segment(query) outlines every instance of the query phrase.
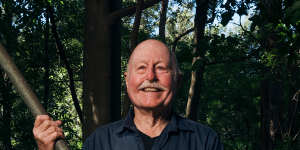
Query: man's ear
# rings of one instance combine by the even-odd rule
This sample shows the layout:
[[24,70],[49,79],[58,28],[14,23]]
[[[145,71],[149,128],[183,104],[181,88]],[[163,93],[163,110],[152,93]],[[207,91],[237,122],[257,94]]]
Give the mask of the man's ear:
[[127,71],[125,72],[124,73],[124,78],[127,79],[127,75],[128,75]]

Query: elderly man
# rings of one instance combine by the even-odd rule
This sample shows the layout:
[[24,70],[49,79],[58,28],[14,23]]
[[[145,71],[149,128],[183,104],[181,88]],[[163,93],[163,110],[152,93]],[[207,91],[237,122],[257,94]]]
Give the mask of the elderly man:
[[[134,107],[129,113],[126,119],[122,120],[100,127],[86,139],[83,149],[90,150],[165,150],[222,150],[223,148],[216,133],[211,129],[205,126],[190,120],[181,117],[173,113],[171,108],[176,88],[178,84],[178,69],[175,57],[169,50],[165,44],[159,41],[151,39],[141,42],[134,50],[129,60],[127,71],[125,75],[127,90],[130,99]],[[52,150],[56,138],[63,137],[62,131],[59,127],[61,121],[53,121],[47,116],[38,116],[33,129],[34,135],[40,150]]]

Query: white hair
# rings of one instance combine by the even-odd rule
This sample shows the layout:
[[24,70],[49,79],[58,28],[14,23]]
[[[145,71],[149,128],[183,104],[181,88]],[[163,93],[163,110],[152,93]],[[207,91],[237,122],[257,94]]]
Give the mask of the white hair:
[[179,79],[179,78],[182,74],[182,73],[179,67],[178,61],[177,61],[175,53],[171,51],[169,51],[170,55],[170,60],[172,72],[172,77],[174,81],[175,82],[177,83]]

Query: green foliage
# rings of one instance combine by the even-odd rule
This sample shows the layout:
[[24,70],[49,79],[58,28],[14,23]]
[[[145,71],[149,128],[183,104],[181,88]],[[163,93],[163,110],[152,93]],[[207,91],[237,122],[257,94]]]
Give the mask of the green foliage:
[[[21,2],[1,1],[0,6],[0,23],[0,33],[1,37],[0,41],[6,48],[15,61],[17,65],[41,101],[44,106],[47,106],[47,110],[53,118],[63,120],[63,127],[66,137],[71,149],[81,149],[82,143],[81,126],[72,102],[69,90],[68,76],[63,64],[58,55],[54,40],[50,29],[49,44],[49,61],[50,65],[49,88],[49,96],[46,101],[44,98],[45,86],[44,82],[45,70],[45,59],[46,57],[44,47],[45,42],[46,16],[45,11],[46,7],[45,3],[38,1],[27,1]],[[75,84],[77,88],[78,95],[81,96],[82,90],[81,77],[83,53],[82,55],[83,43],[82,45],[83,37],[83,1],[55,1],[51,0],[51,4],[56,8],[55,13],[58,21],[58,30],[66,50],[66,54],[71,63],[74,74]],[[8,114],[12,117],[8,120],[8,125],[3,123],[1,118],[1,129],[10,128],[10,135],[6,135],[1,132],[0,137],[2,139],[8,136],[9,141],[14,149],[35,149],[36,145],[32,133],[34,119],[21,98],[17,96],[17,93],[13,87],[6,85],[5,90],[0,95],[0,113],[2,117],[4,111],[7,107],[6,100],[11,106],[11,110]],[[4,100],[2,96],[10,93],[16,96]],[[0,147],[4,147],[5,143],[1,140]],[[0,81],[1,85],[6,82]]]
[[298,0],[296,0],[293,5],[289,8],[287,10],[287,16],[292,24],[296,24],[299,20],[300,22],[300,1]]
[[[210,5],[216,5],[216,11],[210,6],[210,16],[216,13],[217,23],[207,24],[204,39],[195,46],[193,32],[179,39],[175,52],[182,72],[182,85],[178,90],[177,97],[173,105],[176,112],[184,117],[186,105],[189,94],[191,72],[204,67],[203,80],[201,90],[195,92],[201,92],[198,111],[198,121],[211,127],[218,132],[226,149],[261,149],[262,132],[261,95],[261,80],[266,79],[275,79],[282,84],[282,90],[284,94],[281,107],[281,118],[288,118],[288,106],[293,95],[300,86],[300,71],[299,56],[300,40],[299,1],[295,1],[282,10],[283,14],[281,18],[275,22],[267,22],[266,16],[261,13],[262,4],[256,1],[242,1],[229,0],[225,1],[210,1]],[[0,42],[5,46],[32,87],[51,116],[55,119],[63,120],[63,127],[66,137],[71,149],[81,149],[82,139],[81,124],[75,111],[69,90],[68,76],[62,60],[58,56],[54,38],[50,31],[49,42],[49,60],[50,66],[49,87],[50,97],[45,101],[45,88],[44,77],[46,69],[45,64],[46,55],[44,50],[45,42],[46,16],[45,12],[46,4],[42,1],[31,1],[27,0],[18,2],[0,0]],[[82,101],[82,69],[85,14],[84,0],[74,1],[48,0],[54,8],[55,17],[57,21],[58,31],[73,71],[76,88],[80,101]],[[10,137],[10,143],[14,149],[37,149],[31,132],[34,120],[25,105],[0,70],[0,149],[8,142],[4,140]],[[178,0],[169,2],[166,29],[166,40],[169,48],[178,36],[194,26],[194,13],[195,1]],[[121,67],[122,91],[121,96],[123,101],[125,94],[125,83],[123,74],[126,70],[127,61],[130,55],[129,44],[134,16],[128,16],[121,19]],[[156,5],[143,11],[138,41],[150,38],[157,38],[160,5]],[[299,149],[300,138],[292,139],[299,130],[300,114],[297,110],[294,127],[290,135],[278,133],[274,144],[276,149],[284,150],[291,149]],[[250,16],[251,24],[245,28],[251,31],[226,32],[225,25],[229,24],[234,14],[247,15],[250,10],[249,5],[255,5],[254,15]],[[134,6],[135,0],[122,0],[122,7]],[[202,56],[193,65],[192,61],[194,56]],[[201,51],[191,54],[196,46],[200,47]],[[5,116],[6,110],[8,110],[10,118]],[[281,124],[286,124],[285,120],[281,120]],[[219,24],[225,26],[220,28]]]

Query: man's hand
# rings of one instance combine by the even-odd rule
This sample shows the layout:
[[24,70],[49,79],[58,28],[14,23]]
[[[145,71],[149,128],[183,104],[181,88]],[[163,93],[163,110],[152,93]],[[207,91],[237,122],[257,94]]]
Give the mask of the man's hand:
[[58,121],[54,121],[47,115],[38,115],[36,118],[34,125],[33,131],[34,137],[37,143],[39,150],[53,150],[54,148],[54,144],[57,138],[64,138],[63,132],[61,128],[59,126],[61,125],[61,121],[57,120]]

